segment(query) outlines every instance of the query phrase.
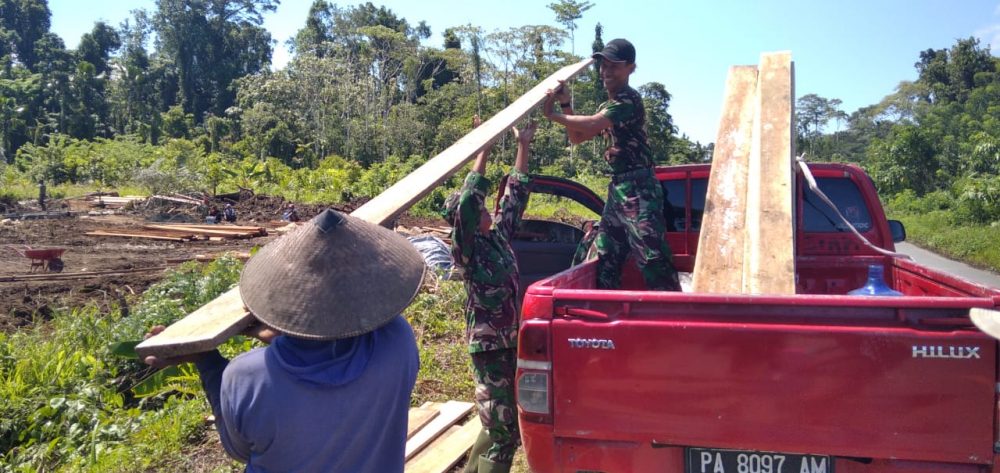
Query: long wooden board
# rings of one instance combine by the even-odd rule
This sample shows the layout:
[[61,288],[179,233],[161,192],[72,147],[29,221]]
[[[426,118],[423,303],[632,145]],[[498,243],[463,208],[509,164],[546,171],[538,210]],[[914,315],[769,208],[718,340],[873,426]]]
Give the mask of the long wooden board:
[[429,444],[447,429],[469,414],[474,405],[468,402],[454,401],[449,401],[440,406],[440,412],[433,420],[417,433],[407,440],[405,450],[405,459],[409,460],[421,450]]
[[791,52],[762,53],[760,61],[752,143],[748,169],[745,248],[743,294],[795,294],[795,244],[793,128],[794,98]]
[[479,417],[475,417],[462,426],[452,426],[441,436],[406,463],[404,469],[404,473],[444,473],[450,470],[472,447],[482,427]]
[[576,75],[592,63],[593,59],[586,59],[575,64],[564,67],[545,79],[506,108],[473,130],[444,151],[356,210],[351,215],[379,224],[387,223],[428,194],[431,190],[454,173],[489,143],[502,134],[544,100],[547,89],[556,89],[560,80],[568,80]]
[[[356,210],[351,215],[379,225],[388,223],[427,194],[435,187],[453,174],[483,148],[502,134],[544,100],[546,91],[557,87],[560,80],[569,80],[592,63],[593,59],[587,59],[558,70],[510,105],[404,178]],[[233,289],[210,303],[213,308],[202,307],[157,335],[138,345],[135,350],[142,356],[152,355],[167,357],[193,353],[213,348],[250,324],[253,319],[243,308],[242,301],[232,294],[238,294],[238,289]],[[184,328],[175,330],[174,326],[182,323]],[[236,316],[241,312],[246,316]]]
[[411,408],[408,413],[407,439],[409,439],[420,430],[425,427],[428,423],[439,415],[440,411],[440,406],[435,404],[428,407]]
[[742,291],[743,281],[743,260],[748,164],[751,145],[758,71],[756,66],[732,66],[728,74],[721,118],[712,160],[712,165],[698,248],[712,250],[698,252],[693,273],[692,287],[695,292],[728,293],[738,293]]

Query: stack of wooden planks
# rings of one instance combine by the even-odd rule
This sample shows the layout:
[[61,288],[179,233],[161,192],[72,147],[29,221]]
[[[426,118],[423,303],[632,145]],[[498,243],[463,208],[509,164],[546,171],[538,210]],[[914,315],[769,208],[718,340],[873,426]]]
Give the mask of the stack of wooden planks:
[[794,72],[790,52],[762,53],[759,66],[735,66],[730,69],[718,135],[714,152],[698,249],[712,249],[699,252],[695,261],[693,288],[695,292],[758,294],[795,294],[795,283],[794,134]]
[[410,409],[405,454],[405,473],[443,473],[448,471],[465,456],[474,443],[481,429],[481,424],[477,415],[467,421],[474,405],[468,402],[450,401],[443,403],[426,403],[419,407]]
[[183,224],[148,224],[139,229],[103,230],[90,232],[86,235],[99,236],[107,236],[140,238],[180,242],[196,240],[204,240],[219,241],[229,239],[244,239],[267,235],[267,231],[264,227],[254,226]]
[[87,202],[92,206],[96,206],[115,209],[124,207],[129,204],[135,202],[143,202],[146,198],[142,196],[102,196],[91,196],[87,198]]

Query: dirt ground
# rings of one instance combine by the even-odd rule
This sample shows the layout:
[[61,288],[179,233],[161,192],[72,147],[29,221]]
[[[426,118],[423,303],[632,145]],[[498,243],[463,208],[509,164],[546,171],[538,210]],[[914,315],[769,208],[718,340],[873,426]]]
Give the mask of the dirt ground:
[[[80,279],[59,279],[62,275],[93,271],[114,271],[173,266],[167,261],[194,257],[198,255],[214,255],[232,251],[242,253],[273,240],[278,235],[271,231],[268,236],[239,240],[174,242],[146,239],[85,235],[89,231],[102,230],[109,231],[141,228],[143,224],[169,222],[180,223],[201,223],[204,210],[188,206],[140,205],[133,209],[124,209],[108,215],[88,215],[87,210],[96,210],[79,201],[75,202],[51,202],[50,208],[75,212],[72,217],[29,220],[11,220],[0,224],[0,332],[11,332],[31,323],[35,317],[47,318],[55,311],[94,304],[104,310],[132,299],[163,277],[164,270],[104,275]],[[238,217],[237,225],[253,225],[273,227],[286,203],[281,197],[248,196],[236,202]],[[8,277],[43,274],[53,275],[37,268],[32,274],[31,261],[16,251],[23,246],[65,248],[62,258],[65,267],[59,276],[49,279],[2,281]],[[305,221],[322,211],[326,206],[295,204],[300,216]],[[404,215],[400,220],[401,225],[441,225],[442,221],[429,222]],[[15,209],[20,212],[38,212],[28,203],[23,203]],[[348,213],[356,207],[358,203],[337,208]],[[224,201],[212,203],[222,208]]]

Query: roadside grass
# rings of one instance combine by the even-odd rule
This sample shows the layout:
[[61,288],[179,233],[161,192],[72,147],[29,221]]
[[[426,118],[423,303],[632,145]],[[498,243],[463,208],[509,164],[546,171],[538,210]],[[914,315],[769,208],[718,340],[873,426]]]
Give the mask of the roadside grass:
[[989,226],[971,225],[956,226],[950,222],[949,211],[943,210],[936,210],[924,213],[907,213],[893,212],[889,218],[901,220],[906,228],[908,241],[938,253],[980,268],[1000,272],[1000,236],[1000,226],[994,225]]

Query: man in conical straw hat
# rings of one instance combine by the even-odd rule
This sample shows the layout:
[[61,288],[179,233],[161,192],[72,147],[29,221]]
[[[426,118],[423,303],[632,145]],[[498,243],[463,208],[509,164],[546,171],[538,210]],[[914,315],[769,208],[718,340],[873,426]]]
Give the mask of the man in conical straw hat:
[[[183,359],[146,358],[148,365],[163,366],[182,361],[195,361],[215,418],[223,446],[232,457],[247,464],[247,471],[326,472],[403,472],[409,402],[420,362],[412,329],[400,315],[419,291],[425,265],[418,251],[404,238],[391,231],[356,218],[328,209],[291,233],[266,246],[248,262],[241,276],[240,289],[244,304],[261,324],[246,333],[271,343],[228,360],[216,350]],[[155,327],[150,334],[162,332],[163,327]]]
[[[518,226],[528,201],[530,180],[527,174],[529,149],[537,124],[532,121],[521,130],[513,129],[518,145],[515,164],[508,177],[506,191],[500,201],[500,213],[495,221],[486,210],[484,202],[490,184],[485,175],[490,146],[480,152],[460,191],[449,198],[445,205],[444,216],[452,225],[452,254],[458,266],[462,268],[468,299],[466,305],[466,331],[477,384],[475,398],[483,429],[471,452],[465,469],[466,473],[482,472],[500,473],[509,471],[515,451],[520,441],[514,391],[514,378],[516,366],[516,340],[519,323],[516,302],[518,294],[518,268],[510,243],[513,233]],[[474,125],[480,124],[476,115]]]

